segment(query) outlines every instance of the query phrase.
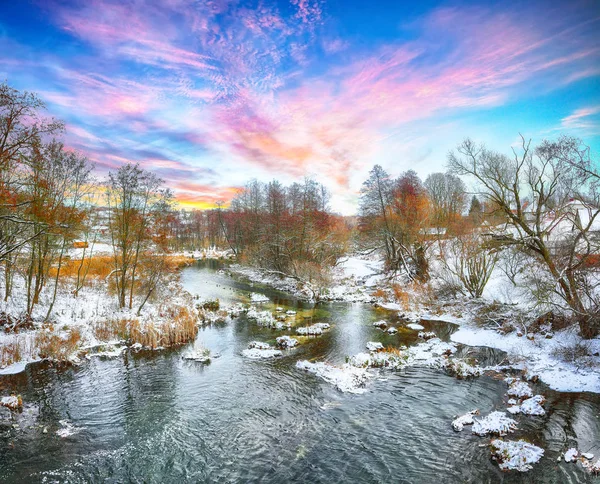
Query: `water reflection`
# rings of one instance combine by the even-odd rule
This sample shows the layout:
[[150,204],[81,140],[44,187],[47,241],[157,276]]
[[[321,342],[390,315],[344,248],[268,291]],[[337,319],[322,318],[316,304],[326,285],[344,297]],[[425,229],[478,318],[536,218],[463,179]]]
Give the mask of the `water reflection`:
[[[593,482],[577,465],[556,464],[557,455],[571,445],[600,455],[600,397],[589,394],[560,394],[538,384],[535,392],[547,395],[547,417],[518,417],[520,429],[514,438],[525,438],[547,449],[543,461],[529,474],[503,474],[489,458],[488,440],[472,436],[467,430],[458,435],[449,428],[452,417],[478,407],[484,413],[505,408],[505,383],[486,376],[473,380],[456,380],[435,369],[413,367],[394,373],[382,373],[363,395],[342,394],[314,376],[294,369],[297,359],[314,359],[342,363],[346,357],[364,350],[367,341],[381,341],[386,347],[415,343],[418,332],[406,329],[394,314],[363,304],[305,304],[266,288],[237,281],[206,265],[184,271],[185,287],[207,297],[233,302],[245,301],[253,290],[269,295],[273,304],[302,310],[315,310],[306,323],[330,322],[332,330],[274,361],[249,361],[240,355],[251,339],[270,340],[283,333],[259,327],[242,316],[226,324],[201,328],[197,342],[222,355],[206,366],[180,359],[180,354],[188,348],[162,352],[143,352],[112,360],[94,359],[79,368],[58,369],[46,364],[30,365],[24,374],[1,377],[3,387],[21,392],[26,403],[25,414],[14,417],[3,413],[0,422],[0,481],[5,482],[101,482],[424,482]],[[484,364],[498,364],[504,354],[488,349],[462,348],[462,356],[474,357]],[[447,340],[456,326],[427,320],[422,325]],[[82,431],[63,439],[54,434],[64,418]],[[371,322],[385,318],[400,331],[393,336],[373,327]]]

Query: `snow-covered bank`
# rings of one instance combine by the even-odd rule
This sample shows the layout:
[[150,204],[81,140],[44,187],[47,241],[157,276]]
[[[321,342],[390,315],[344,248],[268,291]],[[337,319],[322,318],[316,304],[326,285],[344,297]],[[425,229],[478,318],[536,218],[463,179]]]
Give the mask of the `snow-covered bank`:
[[[45,321],[50,301],[48,295],[44,294],[32,313],[33,329],[19,332],[0,333],[0,375],[22,372],[28,363],[44,359],[79,363],[84,356],[117,357],[130,345],[134,349],[143,347],[157,349],[189,341],[195,337],[198,325],[202,324],[201,312],[192,297],[182,289],[175,276],[160,288],[160,293],[168,293],[169,297],[159,297],[148,301],[138,315],[137,309],[119,309],[115,297],[109,293],[105,282],[101,280],[92,280],[75,296],[68,287],[60,286],[50,319]],[[0,312],[17,316],[26,314],[24,289],[18,280],[13,289],[13,296],[6,301],[0,301]]]
[[296,366],[299,370],[303,370],[312,373],[333,385],[337,389],[342,392],[355,393],[362,393],[366,391],[365,388],[367,382],[373,376],[367,370],[347,364],[341,366],[337,366],[322,362],[313,363],[305,360],[296,362]]
[[351,256],[343,259],[338,265],[331,270],[331,280],[336,282],[327,287],[320,287],[311,281],[305,281],[273,271],[236,264],[231,265],[228,270],[232,273],[245,278],[252,282],[266,285],[278,290],[289,293],[300,299],[307,300],[361,302],[374,302],[375,298],[371,293],[376,284],[380,282],[382,277],[383,264],[378,260],[372,257]]
[[[454,322],[461,324],[460,330],[451,335],[452,341],[471,346],[484,346],[506,351],[511,362],[516,368],[526,370],[529,375],[536,375],[551,388],[559,391],[568,392],[586,391],[600,393],[600,339],[590,340],[586,343],[581,338],[572,328],[557,332],[549,339],[534,336],[533,340],[517,335],[517,331],[503,335],[491,329],[480,328],[471,323],[452,318]],[[568,362],[556,356],[566,349],[574,347],[579,344],[589,345],[590,352],[599,356],[591,356],[583,367],[581,362]]]

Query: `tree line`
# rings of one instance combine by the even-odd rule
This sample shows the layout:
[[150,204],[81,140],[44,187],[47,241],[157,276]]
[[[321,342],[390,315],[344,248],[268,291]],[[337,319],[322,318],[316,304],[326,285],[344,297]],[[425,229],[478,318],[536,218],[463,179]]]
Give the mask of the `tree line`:
[[[40,302],[41,293],[47,288],[51,294],[46,316],[48,320],[55,302],[65,262],[71,259],[70,250],[77,241],[83,249],[72,290],[76,296],[83,287],[95,244],[105,231],[112,249],[110,284],[115,286],[119,306],[133,308],[135,295],[141,302],[140,309],[154,290],[160,277],[162,264],[155,254],[167,249],[168,218],[172,210],[172,192],[163,188],[162,180],[137,166],[129,164],[109,173],[108,179],[100,182],[93,177],[93,166],[82,153],[66,148],[61,140],[65,124],[45,115],[45,106],[36,94],[16,90],[3,82],[0,86],[0,264],[2,268],[5,301],[14,293],[16,277],[22,282],[28,317]],[[108,207],[106,211],[97,210],[101,206]]]
[[279,275],[292,277],[312,286],[326,286],[332,277],[331,269],[351,250],[381,254],[387,272],[421,285],[430,281],[432,264],[442,267],[465,294],[479,298],[497,266],[517,285],[519,267],[529,266],[526,283],[541,306],[569,311],[587,337],[600,333],[600,174],[588,148],[578,138],[564,137],[534,146],[523,138],[521,146],[509,156],[490,150],[467,139],[448,155],[447,172],[431,173],[423,182],[413,170],[392,178],[380,165],[374,165],[360,192],[358,224],[331,211],[329,193],[323,185],[310,178],[285,186],[276,180],[266,183],[251,179],[228,204],[204,211],[177,211],[172,194],[157,176],[133,164],[125,164],[102,180],[95,179],[92,165],[82,154],[67,148],[61,140],[64,124],[45,115],[45,105],[35,94],[17,91],[5,83],[0,84],[0,261],[5,301],[13,294],[17,280],[26,300],[26,314],[31,315],[44,290],[50,296],[46,318],[50,317],[66,261],[73,265],[72,246],[80,244],[71,285],[75,297],[84,286],[97,243],[110,245],[108,284],[120,306],[140,311],[169,271],[164,255],[172,251],[195,250],[208,245],[230,250],[238,259]]

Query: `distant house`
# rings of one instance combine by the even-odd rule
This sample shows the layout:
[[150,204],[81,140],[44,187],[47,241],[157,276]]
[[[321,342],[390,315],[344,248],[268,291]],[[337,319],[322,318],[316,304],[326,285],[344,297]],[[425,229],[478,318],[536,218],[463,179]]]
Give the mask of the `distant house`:
[[574,215],[570,230],[586,229],[589,225],[588,233],[596,235],[600,235],[600,214],[598,213],[599,209],[589,204],[585,204],[579,200],[573,199],[567,204],[567,210]]

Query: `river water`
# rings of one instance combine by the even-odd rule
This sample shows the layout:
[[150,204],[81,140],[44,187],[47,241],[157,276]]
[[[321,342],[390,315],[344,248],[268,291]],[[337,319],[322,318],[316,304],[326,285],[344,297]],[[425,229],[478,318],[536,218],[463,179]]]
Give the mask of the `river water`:
[[[345,357],[365,350],[366,341],[381,341],[385,346],[417,343],[415,331],[402,331],[392,337],[373,327],[371,322],[383,318],[394,320],[395,314],[360,303],[305,304],[271,290],[237,281],[219,272],[214,264],[199,264],[182,272],[183,285],[193,293],[227,302],[243,301],[251,291],[266,294],[274,304],[297,309],[311,322],[330,322],[332,330],[276,360],[249,360],[240,355],[250,340],[268,341],[284,333],[262,328],[242,316],[227,323],[201,328],[196,345],[203,345],[222,355],[208,365],[182,360],[180,355],[194,345],[167,351],[128,353],[113,359],[93,359],[78,367],[57,367],[44,363],[29,365],[24,373],[0,377],[0,392],[18,391],[26,404],[21,414],[0,413],[0,482],[323,482],[475,483],[496,482],[537,482],[552,483],[599,482],[576,465],[556,462],[560,452],[572,446],[600,455],[600,395],[578,393],[560,394],[538,383],[533,390],[546,396],[547,415],[540,417],[517,417],[520,429],[509,438],[524,438],[546,449],[545,457],[529,473],[502,473],[490,458],[488,439],[472,435],[469,428],[458,434],[449,426],[454,416],[478,408],[483,413],[505,409],[506,383],[488,376],[466,381],[456,379],[434,369],[415,367],[395,372],[382,372],[361,395],[341,393],[319,378],[294,368],[298,359],[314,359],[343,364]],[[484,365],[499,363],[505,355],[489,349],[461,348],[462,352],[476,355]],[[447,341],[456,326],[438,322],[422,323]],[[70,429],[63,438],[56,431]]]

